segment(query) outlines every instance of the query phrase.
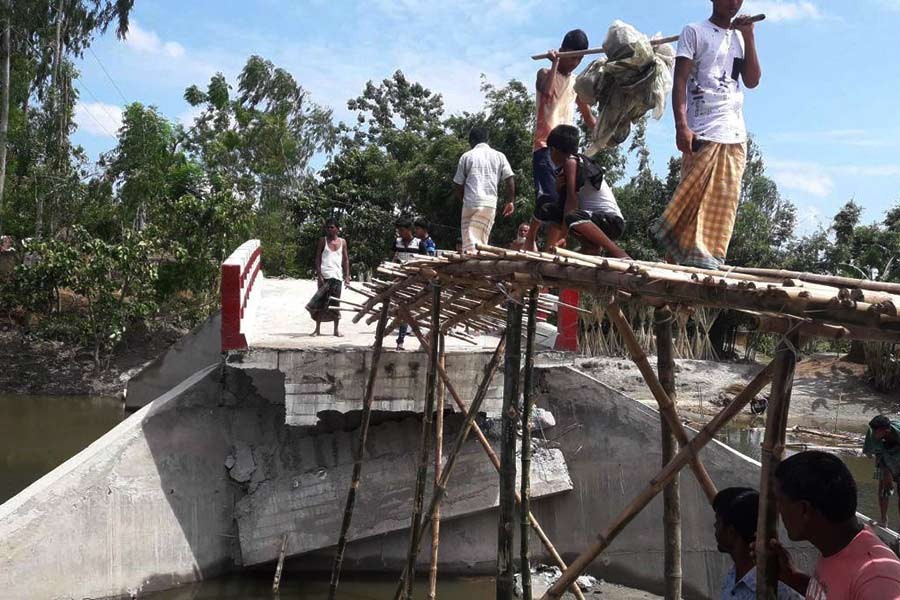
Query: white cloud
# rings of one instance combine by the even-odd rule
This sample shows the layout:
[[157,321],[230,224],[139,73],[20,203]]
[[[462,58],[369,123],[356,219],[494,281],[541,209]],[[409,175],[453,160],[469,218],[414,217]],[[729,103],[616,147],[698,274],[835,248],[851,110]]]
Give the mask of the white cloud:
[[830,144],[836,144],[857,147],[865,147],[869,148],[882,147],[897,144],[896,139],[888,138],[864,129],[847,128],[818,131],[792,131],[775,133],[768,137],[776,142],[805,143],[818,145],[824,142]]
[[203,107],[191,107],[186,110],[177,116],[177,122],[188,129],[192,127],[195,121],[203,112]]
[[742,12],[750,14],[764,13],[769,21],[777,22],[807,20],[818,20],[824,17],[817,6],[809,0],[790,1],[774,0],[749,0],[744,3]]
[[79,102],[76,106],[74,117],[79,130],[94,136],[114,138],[122,124],[122,108],[118,106],[100,102],[86,103]]
[[893,10],[900,11],[900,0],[877,0],[877,3],[883,7],[889,10]]
[[770,160],[767,164],[771,176],[781,188],[800,191],[816,197],[824,198],[830,195],[834,189],[834,180],[824,166],[815,162]]
[[162,55],[171,58],[179,58],[184,56],[185,52],[185,48],[177,42],[173,41],[162,41],[156,33],[152,31],[142,29],[136,22],[132,21],[129,26],[129,29],[125,41],[126,46],[138,52],[146,53],[156,55]]
[[845,175],[861,177],[891,177],[900,176],[900,165],[843,165],[834,169],[838,172]]

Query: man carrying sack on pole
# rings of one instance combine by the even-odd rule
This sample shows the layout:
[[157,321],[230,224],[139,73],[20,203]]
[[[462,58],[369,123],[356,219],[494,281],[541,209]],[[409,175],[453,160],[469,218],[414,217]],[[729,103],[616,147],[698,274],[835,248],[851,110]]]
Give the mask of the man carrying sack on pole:
[[743,0],[712,0],[713,14],[708,20],[686,26],[682,32],[677,46],[673,93],[677,148],[683,152],[682,179],[662,217],[652,228],[652,233],[665,249],[669,260],[681,265],[716,269],[724,263],[734,225],[745,163],[747,134],[743,116],[743,94],[741,82],[750,89],[758,86],[761,76],[754,35],[754,21],[749,17],[737,16]]

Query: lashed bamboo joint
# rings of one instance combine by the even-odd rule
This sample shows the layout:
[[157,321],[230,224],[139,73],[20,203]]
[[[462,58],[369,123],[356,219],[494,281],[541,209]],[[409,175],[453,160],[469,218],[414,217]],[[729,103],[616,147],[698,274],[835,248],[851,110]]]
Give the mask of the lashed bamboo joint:
[[[411,521],[410,553],[397,596],[409,597],[416,555],[423,531],[430,525],[438,531],[440,500],[446,495],[452,460],[444,467],[428,510],[424,512],[422,484],[427,461],[435,383],[439,377],[501,476],[505,491],[498,549],[498,598],[511,594],[512,559],[510,506],[513,500],[523,502],[521,564],[528,566],[527,530],[530,525],[564,573],[543,598],[558,598],[569,586],[577,597],[583,597],[574,582],[664,487],[668,486],[665,524],[667,597],[678,597],[681,585],[680,541],[677,487],[671,485],[684,467],[690,467],[710,501],[717,490],[699,457],[702,447],[772,381],[774,404],[768,416],[762,480],[763,500],[759,523],[759,539],[768,539],[774,529],[774,513],[771,501],[771,476],[783,451],[795,352],[803,337],[900,342],[900,285],[805,273],[731,267],[715,271],[675,265],[588,256],[561,249],[553,253],[525,252],[479,245],[475,254],[425,257],[401,264],[385,263],[377,271],[385,279],[375,279],[359,291],[368,298],[362,305],[344,303],[357,313],[353,321],[385,319],[374,307],[390,298],[390,326],[380,326],[380,337],[406,322],[430,356],[428,391],[424,408],[416,503]],[[500,460],[473,420],[480,398],[466,408],[437,358],[436,341],[442,334],[473,342],[475,334],[507,332],[506,344],[521,337],[523,295],[530,289],[527,330],[524,414],[529,412],[535,317],[555,310],[558,300],[537,291],[546,287],[578,289],[609,300],[604,313],[619,334],[657,400],[664,428],[663,441],[669,444],[661,470],[644,489],[569,567],[564,563],[528,508],[527,477],[520,492],[511,487],[515,436],[510,434],[518,408],[512,403],[519,390],[510,390],[506,399],[506,431]],[[674,390],[670,323],[690,311],[710,321],[719,308],[744,312],[756,330],[781,335],[780,355],[757,375],[738,396],[694,436],[683,426],[672,398]],[[619,305],[622,300],[657,309],[655,326],[660,352],[658,376],[652,369],[644,347]],[[757,551],[760,598],[772,591],[771,558],[762,547]],[[507,385],[518,385],[518,366],[508,366]],[[489,385],[492,372],[487,372],[481,388]],[[495,368],[503,342],[492,360]],[[596,313],[572,307],[595,318]]]

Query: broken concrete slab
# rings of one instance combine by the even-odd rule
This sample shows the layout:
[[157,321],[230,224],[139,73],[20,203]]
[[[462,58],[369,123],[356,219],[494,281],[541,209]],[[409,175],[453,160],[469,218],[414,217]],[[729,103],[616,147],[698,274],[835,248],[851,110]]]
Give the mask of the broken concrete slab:
[[[257,490],[239,501],[236,510],[242,558],[246,566],[277,559],[283,534],[288,534],[288,553],[295,555],[333,546],[337,543],[343,515],[343,507],[350,484],[353,467],[351,462],[328,469],[323,468],[282,477],[261,483]],[[350,542],[408,528],[416,475],[415,454],[407,450],[366,460],[357,497],[357,507],[348,535]],[[493,509],[499,505],[498,474],[476,441],[470,441],[460,455],[455,470],[456,477],[451,480],[448,497],[442,503],[442,519],[449,520]],[[538,499],[570,491],[572,486],[564,458],[560,450],[537,448],[532,457],[532,498]],[[433,479],[429,478],[426,489],[431,493]]]

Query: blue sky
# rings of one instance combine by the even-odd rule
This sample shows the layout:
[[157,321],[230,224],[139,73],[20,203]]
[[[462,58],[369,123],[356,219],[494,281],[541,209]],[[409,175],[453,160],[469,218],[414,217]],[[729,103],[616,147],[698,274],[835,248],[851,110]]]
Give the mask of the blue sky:
[[[77,141],[93,156],[114,146],[122,105],[133,100],[156,106],[171,119],[189,123],[193,115],[181,96],[188,84],[204,84],[218,70],[233,80],[250,54],[258,54],[289,70],[318,103],[334,108],[337,119],[350,119],[345,101],[359,94],[368,79],[379,81],[398,69],[443,95],[449,113],[480,108],[479,76],[484,73],[493,84],[517,78],[531,85],[537,65],[529,56],[558,45],[564,31],[578,26],[586,30],[593,45],[599,46],[611,21],[622,18],[646,33],[677,34],[685,23],[705,19],[710,13],[710,0],[623,0],[550,2],[534,0],[371,0],[367,2],[257,0],[253,2],[136,0],[129,37],[122,43],[111,33],[97,40],[80,63]],[[762,147],[768,170],[783,194],[799,207],[799,229],[805,233],[828,221],[851,196],[864,207],[864,221],[880,220],[886,210],[900,201],[900,0],[745,0],[743,13],[765,12],[770,17],[756,28],[763,78],[760,88],[748,92],[744,109],[749,128]],[[669,156],[675,153],[673,120],[668,109],[665,117],[647,129],[656,171],[663,173]]]

